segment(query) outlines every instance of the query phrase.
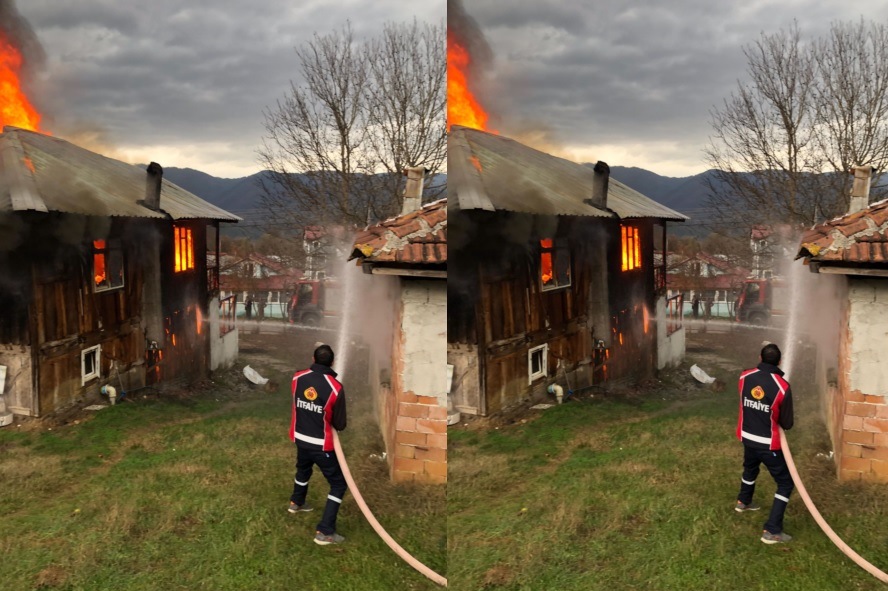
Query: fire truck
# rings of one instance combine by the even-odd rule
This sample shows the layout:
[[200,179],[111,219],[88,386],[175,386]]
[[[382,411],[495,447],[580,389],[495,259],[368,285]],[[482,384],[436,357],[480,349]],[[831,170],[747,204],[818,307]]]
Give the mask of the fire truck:
[[340,303],[340,291],[338,282],[332,279],[315,280],[306,279],[298,281],[289,300],[287,307],[288,318],[290,323],[319,326],[324,318],[339,315]]
[[785,319],[788,313],[789,299],[789,290],[785,281],[779,277],[772,277],[763,279],[751,278],[744,281],[736,306],[736,321],[758,325],[776,324]]

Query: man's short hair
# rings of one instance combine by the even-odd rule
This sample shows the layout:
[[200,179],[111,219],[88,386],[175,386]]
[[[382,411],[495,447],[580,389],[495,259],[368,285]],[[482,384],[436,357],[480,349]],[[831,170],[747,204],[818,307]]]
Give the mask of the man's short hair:
[[775,366],[779,364],[781,359],[781,352],[777,345],[772,343],[769,343],[762,348],[761,353],[761,361]]
[[334,353],[332,349],[329,345],[323,344],[316,348],[313,354],[315,363],[329,367],[332,366],[334,359]]

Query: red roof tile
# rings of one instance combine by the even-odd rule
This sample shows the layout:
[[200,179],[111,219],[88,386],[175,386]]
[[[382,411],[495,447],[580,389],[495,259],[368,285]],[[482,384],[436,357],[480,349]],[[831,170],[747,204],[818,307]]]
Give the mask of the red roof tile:
[[888,258],[888,199],[871,205],[862,211],[847,215],[816,226],[805,232],[802,237],[798,257],[805,257],[815,261],[842,261],[861,264],[872,263],[884,264]]
[[447,240],[446,227],[447,221],[446,198],[427,205],[421,209],[386,221],[367,228],[355,237],[354,248],[351,259],[360,258],[368,262],[409,264],[414,265],[436,265],[447,264]]

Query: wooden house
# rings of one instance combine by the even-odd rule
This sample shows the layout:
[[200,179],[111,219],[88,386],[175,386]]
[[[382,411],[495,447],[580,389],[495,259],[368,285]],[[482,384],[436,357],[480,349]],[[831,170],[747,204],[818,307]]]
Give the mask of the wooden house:
[[204,376],[208,370],[231,363],[237,351],[237,332],[220,337],[213,322],[218,312],[218,268],[208,265],[207,250],[218,252],[219,222],[234,222],[240,219],[162,179],[162,168],[154,162],[144,169],[96,154],[58,138],[7,126],[0,137],[0,365],[7,368],[4,393],[8,407],[17,414],[41,416],[95,395],[104,384],[130,392],[145,385]]
[[452,401],[459,412],[487,415],[543,395],[549,385],[558,384],[568,393],[607,380],[651,375],[656,369],[677,361],[684,352],[684,333],[666,331],[665,260],[654,266],[654,250],[665,251],[666,222],[688,219],[610,178],[608,166],[602,161],[593,166],[577,164],[536,150],[509,138],[454,125],[448,141],[449,206],[451,271],[448,286],[448,363],[454,367]]

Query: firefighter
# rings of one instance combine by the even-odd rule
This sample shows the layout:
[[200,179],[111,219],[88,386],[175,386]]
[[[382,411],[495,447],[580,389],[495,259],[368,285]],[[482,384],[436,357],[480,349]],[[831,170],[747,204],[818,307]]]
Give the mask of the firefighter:
[[290,429],[290,439],[296,444],[297,452],[294,486],[288,511],[294,513],[311,511],[312,507],[306,501],[309,480],[316,464],[325,477],[330,487],[322,517],[316,528],[315,543],[322,545],[343,543],[344,537],[336,532],[337,515],[347,487],[345,479],[334,450],[332,428],[342,432],[346,427],[346,402],[343,387],[332,368],[334,353],[330,346],[321,344],[314,350],[313,363],[309,369],[296,372],[292,379],[292,417]]
[[736,434],[744,445],[744,458],[740,489],[735,506],[737,512],[757,511],[762,507],[753,502],[756,480],[763,463],[778,486],[768,519],[764,526],[761,541],[767,544],[786,543],[793,538],[783,531],[784,514],[794,484],[781,448],[781,441],[778,426],[788,431],[794,424],[791,386],[783,377],[784,373],[778,366],[781,360],[781,353],[776,344],[768,343],[761,349],[761,363],[755,368],[744,371],[739,378],[740,409]]

